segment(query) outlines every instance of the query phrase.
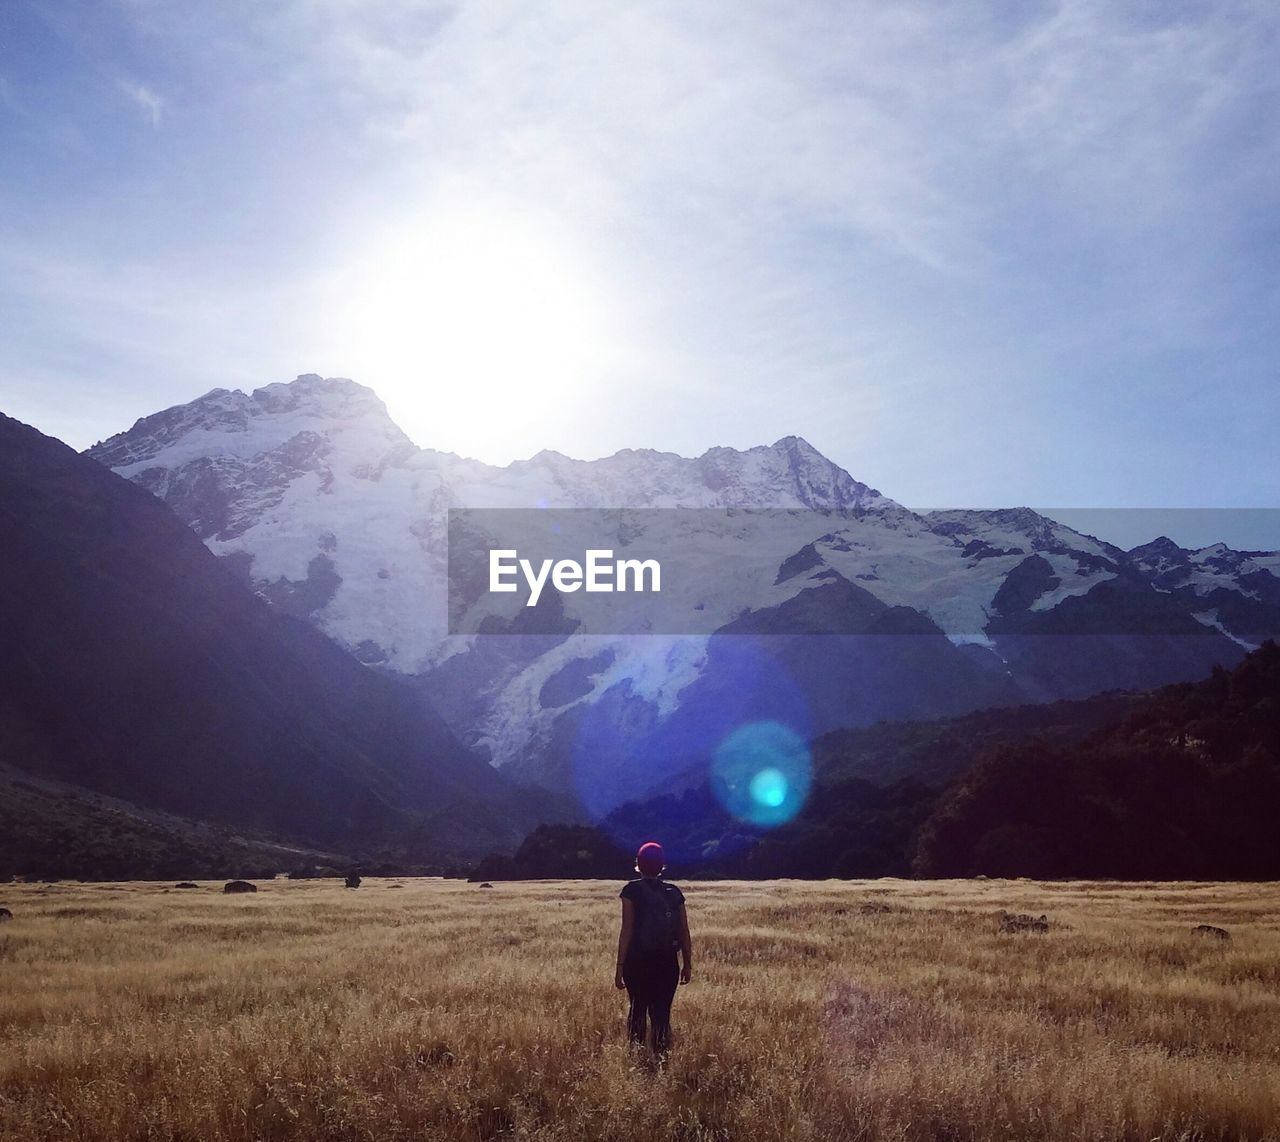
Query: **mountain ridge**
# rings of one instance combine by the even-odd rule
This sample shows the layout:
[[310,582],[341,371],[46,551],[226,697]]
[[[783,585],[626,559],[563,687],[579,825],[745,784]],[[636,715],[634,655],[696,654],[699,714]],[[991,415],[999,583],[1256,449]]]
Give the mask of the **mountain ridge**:
[[[1280,632],[1280,556],[1204,548],[1161,563],[1145,544],[1129,552],[1024,508],[915,513],[850,475],[796,435],[745,450],[713,447],[694,459],[650,449],[624,449],[595,461],[577,460],[546,450],[501,468],[414,445],[391,421],[373,391],[348,380],[306,374],[294,382],[232,395],[223,390],[139,423],[87,452],[162,498],[246,581],[277,606],[304,618],[374,669],[407,677],[426,694],[437,694],[452,728],[499,767],[516,764],[523,777],[562,788],[587,725],[604,709],[659,727],[705,689],[692,685],[727,661],[707,635],[649,639],[574,635],[582,598],[565,595],[557,635],[545,630],[536,646],[516,635],[449,636],[446,610],[448,509],[457,507],[782,509],[768,524],[708,515],[697,533],[722,587],[687,606],[699,608],[699,629],[722,630],[749,614],[769,675],[785,688],[798,671],[809,688],[806,733],[889,717],[927,717],[968,707],[1079,697],[1102,689],[1157,686],[1235,663],[1251,645]],[[827,637],[823,650],[793,642],[780,659],[768,649],[769,615],[836,576],[865,590],[897,615],[898,646]],[[860,670],[873,681],[852,705],[822,678],[856,680]],[[605,752],[619,768],[637,764],[633,749],[616,736]],[[723,676],[709,691],[723,698],[734,686]]]

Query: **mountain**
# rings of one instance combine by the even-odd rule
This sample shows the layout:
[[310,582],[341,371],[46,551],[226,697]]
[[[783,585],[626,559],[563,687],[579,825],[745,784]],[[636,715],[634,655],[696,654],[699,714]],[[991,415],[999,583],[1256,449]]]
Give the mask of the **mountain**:
[[[247,393],[221,390],[149,417],[88,451],[90,456],[164,500],[234,572],[283,612],[301,617],[379,672],[404,677],[432,702],[464,742],[519,779],[574,793],[593,816],[707,760],[724,736],[746,720],[781,719],[805,737],[891,718],[934,718],[986,707],[1079,698],[1107,689],[1146,688],[1204,675],[1214,664],[1233,665],[1252,646],[1280,632],[1280,554],[1142,547],[1129,553],[1025,509],[915,513],[858,481],[796,436],[744,451],[715,447],[697,458],[633,449],[585,462],[548,451],[501,468],[412,444],[370,390],[349,380],[308,375]],[[638,603],[630,631],[594,630],[584,595],[551,595],[538,608],[500,615],[464,610],[460,635],[449,635],[448,512],[456,508],[637,509],[649,513],[630,531],[620,522],[612,541],[696,552],[704,578],[695,593],[664,595],[660,615]],[[655,509],[686,508],[675,523]],[[635,631],[698,631],[636,638]]]
[[459,648],[444,643],[445,511],[458,507],[778,507],[869,510],[903,510],[856,481],[796,437],[744,452],[719,447],[692,461],[669,453],[627,450],[600,461],[582,462],[548,451],[502,469],[413,445],[395,425],[372,391],[349,380],[306,375],[289,384],[272,384],[248,394],[218,389],[192,402],[140,420],[131,429],[89,449],[87,454],[166,501],[218,555],[228,558],[264,596],[291,613],[304,615],[364,661],[417,676]]
[[367,669],[315,629],[251,592],[160,499],[15,419],[0,417],[0,655],[0,766],[168,812],[348,853],[398,852],[421,858],[473,852],[512,842],[552,811],[470,753],[408,684]]

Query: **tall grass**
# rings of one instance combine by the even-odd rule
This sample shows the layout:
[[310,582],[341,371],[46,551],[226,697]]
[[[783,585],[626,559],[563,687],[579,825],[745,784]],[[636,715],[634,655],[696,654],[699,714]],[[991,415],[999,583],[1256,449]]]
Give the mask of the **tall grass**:
[[[696,978],[676,996],[674,1054],[662,1071],[627,1049],[623,1034],[624,996],[612,988],[618,885],[598,882],[540,882],[483,889],[458,882],[369,880],[357,891],[329,882],[265,882],[256,897],[148,885],[7,885],[0,892],[15,918],[0,927],[0,1138],[9,1139],[645,1139],[1280,1139],[1280,885],[865,881],[686,884]],[[998,909],[1049,914],[1048,933],[1000,933]],[[1203,921],[1229,929],[1225,943],[1191,933]]]

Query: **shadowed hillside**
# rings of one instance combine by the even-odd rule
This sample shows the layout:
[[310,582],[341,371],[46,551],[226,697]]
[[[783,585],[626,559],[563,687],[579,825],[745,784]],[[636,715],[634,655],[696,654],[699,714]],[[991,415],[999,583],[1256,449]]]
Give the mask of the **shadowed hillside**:
[[0,417],[0,686],[0,761],[15,769],[81,786],[145,806],[341,850],[427,856],[481,851],[515,841],[549,811],[464,749],[415,692],[366,668],[311,627],[276,611],[238,582],[162,502],[88,458],[12,419]]
[[1076,748],[1063,749],[1035,740],[989,752],[950,792],[922,831],[916,871],[925,876],[1026,875],[1041,877],[1113,876],[1170,879],[1208,876],[1224,879],[1272,879],[1280,877],[1280,842],[1274,815],[1280,800],[1280,647],[1268,641],[1233,670],[1215,669],[1208,680],[1165,687],[1120,723],[1097,733]]

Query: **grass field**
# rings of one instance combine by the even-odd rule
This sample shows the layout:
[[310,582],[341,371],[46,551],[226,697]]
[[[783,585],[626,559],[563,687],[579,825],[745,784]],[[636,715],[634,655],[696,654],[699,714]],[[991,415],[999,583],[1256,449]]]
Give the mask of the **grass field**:
[[[142,885],[0,885],[0,900],[15,916],[0,926],[0,1138],[31,1139],[719,1139],[1280,1139],[1280,885],[958,882],[691,883],[685,886],[695,947],[695,981],[676,996],[674,1054],[660,1073],[630,1054],[623,1040],[624,996],[611,987],[620,885],[603,882],[541,882],[480,888],[459,881],[368,881],[356,891],[332,882],[265,882],[255,897]],[[1048,933],[1001,933],[997,910],[1049,914]],[[1228,942],[1191,933],[1202,921],[1229,929]]]

